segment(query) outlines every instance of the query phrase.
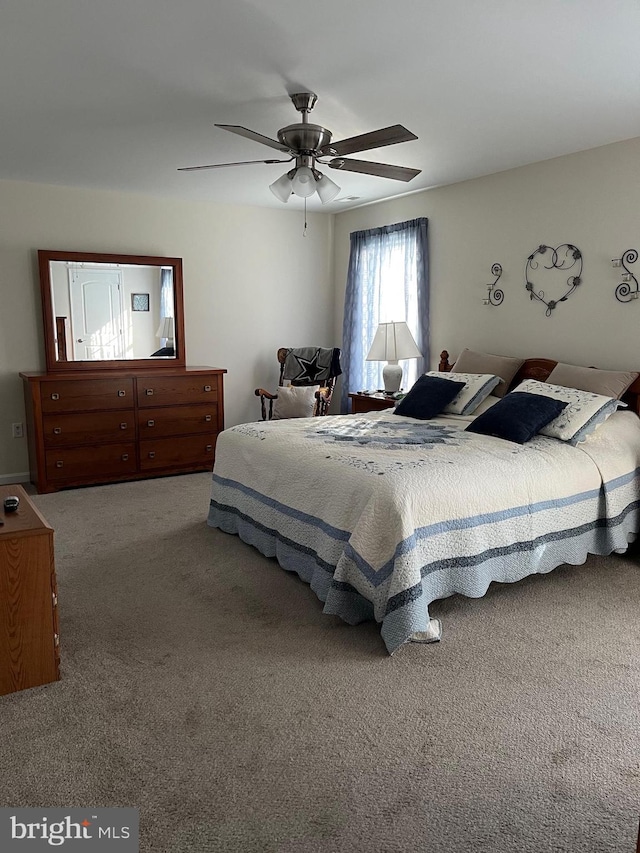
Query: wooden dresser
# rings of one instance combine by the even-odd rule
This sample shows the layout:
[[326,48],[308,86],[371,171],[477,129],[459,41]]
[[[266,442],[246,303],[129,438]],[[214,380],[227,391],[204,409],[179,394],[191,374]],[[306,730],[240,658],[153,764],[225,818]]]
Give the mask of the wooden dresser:
[[41,494],[69,487],[138,479],[171,474],[212,470],[216,439],[224,424],[223,377],[226,370],[206,367],[165,367],[161,369],[30,373],[20,373],[24,383],[31,479]]
[[[40,514],[22,488],[18,485],[0,486],[0,518],[4,522],[0,527],[0,695],[48,683],[59,679],[59,650],[56,579],[54,561],[53,530]],[[18,495],[21,504],[16,512],[5,514],[1,504],[8,495]]]

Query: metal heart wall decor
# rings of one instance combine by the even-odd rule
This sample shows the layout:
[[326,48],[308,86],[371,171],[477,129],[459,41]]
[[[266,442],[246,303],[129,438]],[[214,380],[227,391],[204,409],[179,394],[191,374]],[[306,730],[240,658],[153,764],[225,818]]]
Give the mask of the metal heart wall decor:
[[[566,243],[555,248],[545,245],[541,245],[528,257],[525,270],[526,289],[529,293],[531,301],[535,299],[546,305],[546,316],[551,316],[552,312],[560,302],[565,302],[581,282],[582,269],[583,265],[582,254],[574,245]],[[567,278],[566,291],[556,299],[547,299],[543,290],[535,291],[531,274],[541,266],[545,270],[570,270],[575,268],[575,273]]]

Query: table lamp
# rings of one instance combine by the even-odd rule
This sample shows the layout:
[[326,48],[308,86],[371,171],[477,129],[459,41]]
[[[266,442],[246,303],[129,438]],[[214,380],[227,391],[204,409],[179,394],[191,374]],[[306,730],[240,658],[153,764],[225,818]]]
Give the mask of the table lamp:
[[170,317],[165,317],[161,319],[160,324],[155,336],[161,339],[166,339],[166,346],[172,348],[174,347],[174,318]]
[[399,391],[401,385],[403,371],[402,366],[398,364],[399,360],[423,357],[408,327],[406,322],[388,322],[379,324],[366,360],[373,361],[386,361],[387,363],[383,369],[383,380],[385,393],[395,393]]

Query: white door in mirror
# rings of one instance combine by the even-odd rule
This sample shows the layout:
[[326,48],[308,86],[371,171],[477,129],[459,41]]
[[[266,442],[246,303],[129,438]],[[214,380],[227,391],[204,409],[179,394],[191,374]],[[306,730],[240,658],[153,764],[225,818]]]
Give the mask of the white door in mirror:
[[72,323],[73,347],[73,360],[112,360],[126,357],[123,329],[125,322],[123,314],[122,287],[122,274],[119,269],[103,270],[86,266],[79,270],[73,269],[69,270],[69,293]]

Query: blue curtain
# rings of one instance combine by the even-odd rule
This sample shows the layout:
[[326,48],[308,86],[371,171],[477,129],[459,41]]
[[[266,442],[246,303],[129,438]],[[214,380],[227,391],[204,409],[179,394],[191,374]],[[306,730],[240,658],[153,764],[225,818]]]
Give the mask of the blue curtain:
[[348,393],[364,389],[375,390],[382,388],[382,363],[365,361],[379,322],[403,321],[405,319],[424,358],[401,361],[403,368],[403,388],[408,389],[420,374],[429,368],[429,272],[427,238],[427,218],[421,218],[369,230],[352,232],[350,236],[351,246],[345,300],[342,346],[342,387],[341,410],[348,413]]
[[[161,267],[160,290],[160,320],[174,317],[173,268]],[[167,347],[167,338],[161,338],[161,347]]]

